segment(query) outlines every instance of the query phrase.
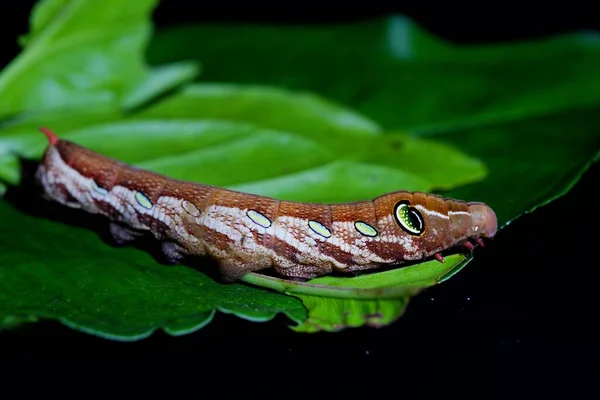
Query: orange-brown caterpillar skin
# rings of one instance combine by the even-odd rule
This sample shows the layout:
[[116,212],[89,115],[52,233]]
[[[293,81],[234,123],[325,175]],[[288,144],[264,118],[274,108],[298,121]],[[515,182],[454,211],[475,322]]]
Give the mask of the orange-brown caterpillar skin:
[[385,194],[372,200],[342,204],[324,204],[291,202],[194,183],[174,180],[159,174],[135,168],[93,152],[71,142],[59,139],[49,130],[41,128],[50,141],[36,176],[48,197],[65,205],[104,215],[111,219],[111,233],[120,242],[126,242],[147,231],[161,241],[164,253],[175,262],[185,255],[207,255],[216,259],[226,280],[235,280],[249,272],[273,268],[280,276],[307,279],[336,272],[348,272],[372,269],[435,256],[441,261],[439,252],[460,245],[473,248],[468,239],[492,238],[497,230],[496,216],[491,208],[483,203],[446,199],[436,195],[402,191]]

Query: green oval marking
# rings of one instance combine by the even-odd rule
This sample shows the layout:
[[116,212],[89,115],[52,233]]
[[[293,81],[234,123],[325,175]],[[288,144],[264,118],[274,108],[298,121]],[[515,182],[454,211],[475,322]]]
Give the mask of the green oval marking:
[[247,214],[248,218],[258,225],[263,227],[266,228],[270,227],[272,222],[264,215],[254,210],[248,210],[246,214]]
[[421,235],[424,231],[424,221],[422,216],[420,212],[415,208],[410,206],[409,201],[403,200],[398,202],[395,206],[394,211],[394,215],[397,222],[405,231],[413,235]]
[[362,221],[356,221],[354,225],[356,230],[363,235],[371,237],[374,237],[378,235],[378,233],[376,229],[370,225]]
[[101,195],[106,195],[108,192],[108,190],[104,188],[99,186],[93,179],[92,182],[92,186],[94,190],[95,191]]
[[327,238],[331,237],[331,233],[328,228],[319,222],[314,220],[310,220],[308,223],[309,227],[316,233],[321,236]]
[[149,199],[143,194],[140,192],[136,192],[134,196],[139,205],[148,210],[152,209],[153,205]]

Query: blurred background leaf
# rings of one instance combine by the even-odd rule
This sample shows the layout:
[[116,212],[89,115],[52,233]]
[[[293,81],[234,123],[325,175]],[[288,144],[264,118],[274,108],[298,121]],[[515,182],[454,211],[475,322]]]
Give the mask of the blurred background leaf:
[[[386,128],[422,132],[452,125],[462,126],[519,119],[594,104],[600,100],[600,83],[597,66],[600,62],[600,41],[597,34],[572,34],[517,43],[459,46],[444,41],[424,31],[411,20],[402,15],[361,22],[354,22],[311,26],[243,25],[211,24],[176,26],[157,32],[150,44],[148,55],[150,63],[162,63],[185,59],[199,59],[204,65],[201,81],[277,85],[290,89],[315,92],[327,98],[357,109]],[[191,40],[195,46],[186,46]]]
[[156,4],[157,0],[139,0],[123,2],[84,0],[46,0],[36,3],[30,18],[30,32],[21,38],[23,52],[0,73],[0,119],[10,117],[25,111],[29,112],[47,109],[55,110],[73,105],[81,108],[102,105],[106,107],[125,101],[125,106],[138,105],[161,92],[196,76],[198,72],[196,64],[182,62],[150,71],[146,65],[143,54],[151,33],[150,15]]

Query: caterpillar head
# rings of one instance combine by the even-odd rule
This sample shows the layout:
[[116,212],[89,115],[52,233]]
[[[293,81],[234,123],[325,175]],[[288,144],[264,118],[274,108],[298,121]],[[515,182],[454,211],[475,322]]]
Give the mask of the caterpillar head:
[[495,212],[486,204],[477,202],[470,202],[468,204],[471,217],[471,227],[474,234],[478,234],[486,238],[490,238],[494,237],[497,231],[497,220]]

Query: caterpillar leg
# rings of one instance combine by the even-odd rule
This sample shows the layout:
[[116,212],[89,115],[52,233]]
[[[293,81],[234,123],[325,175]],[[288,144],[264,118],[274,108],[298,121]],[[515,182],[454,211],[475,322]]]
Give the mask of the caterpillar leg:
[[118,223],[112,222],[109,225],[109,230],[112,237],[115,242],[119,245],[123,245],[128,243],[145,234],[141,231],[134,230]]
[[469,250],[472,251],[475,249],[475,245],[467,240],[463,244],[464,247]]
[[185,256],[186,256],[187,252],[183,247],[176,243],[167,241],[161,243],[161,247],[162,251],[165,256],[167,262],[174,265],[180,264]]
[[233,282],[238,280],[247,273],[252,271],[252,268],[248,268],[248,265],[240,261],[232,259],[228,259],[219,261],[219,271],[221,272],[223,280],[228,283]]
[[314,278],[322,274],[321,269],[317,267],[308,265],[299,265],[293,267],[283,268],[275,266],[275,269],[278,274],[287,279],[298,280],[302,281]]

